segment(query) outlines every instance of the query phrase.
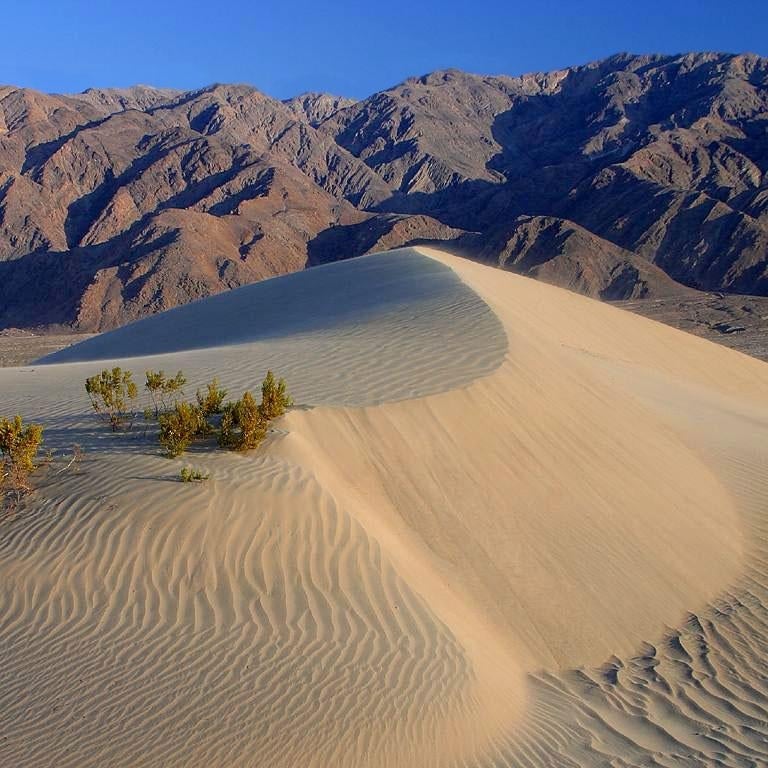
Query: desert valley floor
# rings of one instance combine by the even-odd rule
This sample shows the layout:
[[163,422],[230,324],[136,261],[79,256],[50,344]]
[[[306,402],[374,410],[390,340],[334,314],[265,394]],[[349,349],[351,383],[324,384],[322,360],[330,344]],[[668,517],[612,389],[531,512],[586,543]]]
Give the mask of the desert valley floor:
[[[0,763],[15,768],[162,767],[375,768],[449,766],[761,766],[768,761],[768,365],[744,355],[577,294],[429,249],[399,249],[270,280],[178,308],[61,350],[36,365],[0,370],[0,414],[20,413],[46,426],[46,445],[60,451],[77,442],[86,450],[80,471],[48,477],[24,506],[0,520]],[[268,367],[285,377],[297,403],[258,450],[240,456],[199,444],[178,461],[162,457],[151,434],[112,435],[93,418],[83,387],[85,378],[114,363],[130,369],[140,381],[146,369],[184,370],[192,393],[217,374],[232,397],[257,388]],[[179,469],[190,464],[210,472],[210,481],[191,486],[178,483]]]

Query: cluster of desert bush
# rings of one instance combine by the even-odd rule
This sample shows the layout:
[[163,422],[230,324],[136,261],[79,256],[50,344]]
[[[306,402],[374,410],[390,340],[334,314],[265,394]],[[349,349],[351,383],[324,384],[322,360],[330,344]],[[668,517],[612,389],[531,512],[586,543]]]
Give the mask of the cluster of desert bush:
[[[226,401],[227,393],[215,378],[202,390],[197,390],[195,403],[182,399],[186,378],[180,370],[171,378],[162,371],[146,371],[145,387],[149,403],[143,412],[145,423],[156,420],[159,426],[158,439],[166,454],[173,457],[183,454],[193,441],[216,436],[219,446],[228,450],[244,451],[258,447],[267,435],[270,422],[283,414],[293,403],[283,379],[276,379],[270,370],[262,382],[260,403],[247,390],[237,401]],[[43,427],[39,424],[25,424],[20,414],[12,418],[0,417],[0,508],[8,509],[16,506],[24,495],[32,491],[31,475],[42,467],[53,467],[54,454],[49,451],[42,460],[38,460],[43,438]],[[114,366],[86,379],[85,388],[94,411],[114,432],[131,430],[137,415],[138,388],[130,371]],[[76,444],[56,474],[79,465],[83,450]],[[180,477],[183,482],[199,482],[209,477],[196,469],[183,468]]]
[[[12,418],[0,417],[0,508],[6,511],[13,509],[18,505],[22,498],[33,490],[30,476],[41,468],[53,468],[57,460],[52,451],[48,451],[42,459],[38,460],[43,438],[43,427],[39,424],[25,424],[21,415],[17,415]],[[70,456],[61,461],[55,475],[80,464],[83,452],[79,445],[73,445]]]
[[[272,420],[282,415],[293,404],[283,379],[276,379],[272,372],[268,371],[261,388],[261,401],[257,403],[252,394],[247,391],[237,401],[226,401],[227,394],[216,377],[202,390],[197,390],[195,403],[183,399],[186,378],[180,370],[174,377],[167,377],[163,371],[147,371],[144,383],[150,404],[144,411],[145,422],[156,418],[159,426],[158,439],[166,454],[173,457],[183,454],[195,440],[216,436],[220,447],[240,451],[256,448],[265,438]],[[138,390],[131,372],[115,367],[88,378],[85,387],[94,410],[114,431],[129,430],[134,423]]]
[[283,379],[276,380],[272,372],[268,371],[262,385],[261,403],[257,403],[251,392],[247,391],[238,400],[225,402],[227,392],[220,387],[216,378],[208,384],[205,390],[196,392],[196,403],[177,401],[173,410],[160,416],[159,441],[169,456],[181,456],[195,439],[205,438],[216,435],[220,447],[231,450],[242,451],[257,448],[267,435],[270,422],[283,414],[293,404]]
[[[138,390],[132,372],[118,367],[102,371],[86,379],[85,388],[95,413],[107,423],[114,432],[131,430],[135,419]],[[145,420],[156,419],[164,412],[174,407],[178,399],[182,395],[186,379],[180,370],[174,377],[169,377],[162,371],[145,371],[145,389],[148,396],[149,404],[144,410]]]

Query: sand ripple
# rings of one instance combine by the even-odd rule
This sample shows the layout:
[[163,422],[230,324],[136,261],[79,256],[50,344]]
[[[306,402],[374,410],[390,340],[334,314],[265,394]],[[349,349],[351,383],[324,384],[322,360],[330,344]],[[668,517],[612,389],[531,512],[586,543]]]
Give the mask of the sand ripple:
[[0,548],[4,577],[0,603],[0,636],[3,640],[2,718],[15,726],[3,734],[0,751],[4,765],[110,766],[269,765],[355,765],[354,755],[368,755],[370,765],[433,764],[435,743],[472,708],[473,671],[455,637],[393,569],[379,545],[300,468],[265,459],[215,464],[211,483],[203,489],[182,487],[152,474],[168,465],[160,459],[134,461],[132,478],[120,471],[121,457],[100,457],[98,473],[91,466],[60,496],[51,488],[43,506],[4,522]]
[[[438,254],[405,249],[237,291],[86,343],[57,357],[89,360],[0,371],[0,413],[20,411],[45,423],[51,447],[81,443],[88,453],[81,472],[47,479],[28,505],[0,521],[0,765],[4,768],[317,766],[490,768],[504,766],[760,766],[768,763],[768,378],[764,364],[566,292]],[[82,381],[113,357],[140,376],[146,368],[185,369],[191,393],[216,373],[233,394],[257,387],[267,366],[286,376],[300,406],[276,425],[263,449],[243,457],[196,446],[182,462],[160,458],[150,435],[111,436],[88,413]],[[190,487],[175,480],[187,462],[211,473],[208,483]]]

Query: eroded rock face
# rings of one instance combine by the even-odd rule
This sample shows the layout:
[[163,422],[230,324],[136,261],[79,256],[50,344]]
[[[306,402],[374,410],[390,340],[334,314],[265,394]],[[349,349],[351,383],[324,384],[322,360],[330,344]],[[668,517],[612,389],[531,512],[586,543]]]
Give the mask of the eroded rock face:
[[327,261],[414,242],[441,241],[453,250],[596,296],[625,299],[671,295],[685,287],[768,295],[768,60],[749,55],[691,54],[682,56],[616,56],[587,66],[521,77],[483,77],[450,70],[416,78],[359,102],[323,94],[306,94],[281,103],[248,86],[218,85],[188,93],[149,88],[93,89],[74,96],[49,95],[10,87],[0,87],[0,327],[70,326],[79,330],[101,330],[230,287]]
[[489,260],[497,258],[500,265],[524,275],[532,277],[594,297],[609,300],[637,299],[650,297],[681,296],[694,292],[675,282],[659,268],[637,255],[593,234],[573,222],[555,217],[522,216],[512,221],[508,228],[500,229],[488,240],[481,254]]

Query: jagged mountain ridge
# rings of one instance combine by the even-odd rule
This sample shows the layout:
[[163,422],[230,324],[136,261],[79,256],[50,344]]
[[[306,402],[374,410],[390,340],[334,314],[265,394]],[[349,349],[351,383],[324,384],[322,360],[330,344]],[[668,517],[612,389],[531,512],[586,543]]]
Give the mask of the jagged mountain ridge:
[[768,60],[757,56],[704,53],[675,56],[620,56],[547,74],[489,77],[448,70],[413,79],[360,101],[313,93],[280,102],[247,85],[216,85],[190,92],[148,88],[94,89],[69,97],[0,86],[0,327],[68,327],[91,331],[114,327],[141,316],[258,279],[386,247],[440,239],[455,251],[596,296],[620,299],[665,295],[685,287],[768,295]]

